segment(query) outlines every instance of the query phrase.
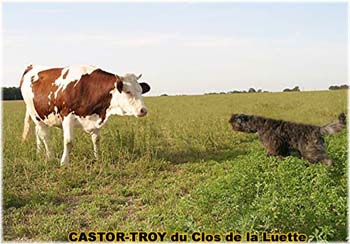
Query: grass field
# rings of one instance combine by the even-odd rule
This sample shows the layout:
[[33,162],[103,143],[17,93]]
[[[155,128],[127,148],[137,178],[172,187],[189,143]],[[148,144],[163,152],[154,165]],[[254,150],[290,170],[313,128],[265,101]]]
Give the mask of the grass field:
[[149,116],[139,119],[132,117],[112,117],[102,129],[101,148],[101,161],[93,160],[92,144],[88,135],[77,129],[69,166],[60,167],[59,161],[62,151],[62,130],[51,129],[51,145],[57,159],[46,162],[44,155],[36,155],[35,137],[33,129],[27,144],[20,143],[24,116],[24,102],[3,102],[3,240],[64,241],[70,231],[110,230],[129,231],[159,231],[191,233],[195,231],[223,234],[229,232],[301,232],[307,234],[310,240],[346,241],[347,234],[347,131],[326,138],[329,154],[335,163],[330,169],[320,164],[312,165],[295,157],[288,157],[283,160],[267,156],[258,140],[257,135],[233,132],[228,122],[231,114],[239,112],[320,125],[335,120],[340,112],[345,112],[347,108],[347,92],[343,91],[333,91],[187,96],[152,97],[144,99],[149,111]]

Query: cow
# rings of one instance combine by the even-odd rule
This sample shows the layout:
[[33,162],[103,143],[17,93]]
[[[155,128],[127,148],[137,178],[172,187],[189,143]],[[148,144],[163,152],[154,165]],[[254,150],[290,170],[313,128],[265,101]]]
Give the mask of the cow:
[[49,128],[53,126],[58,127],[63,129],[63,139],[64,147],[61,161],[61,165],[69,164],[69,154],[73,145],[73,127],[78,126],[91,135],[95,158],[99,158],[100,129],[111,115],[144,117],[148,112],[143,100],[142,95],[150,90],[150,86],[144,82],[138,83],[141,75],[137,76],[129,73],[121,76],[107,72],[97,67],[88,65],[72,66],[56,68],[29,65],[25,70],[20,81],[20,88],[26,106],[26,110],[22,140],[24,142],[28,136],[31,120],[35,125],[37,152],[41,150],[43,143],[48,158],[51,159],[51,152],[48,145],[49,135]]

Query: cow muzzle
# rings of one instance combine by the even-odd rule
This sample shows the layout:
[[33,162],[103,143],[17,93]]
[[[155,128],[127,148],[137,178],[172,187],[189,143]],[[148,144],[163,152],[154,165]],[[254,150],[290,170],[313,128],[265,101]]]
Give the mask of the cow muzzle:
[[146,108],[144,106],[143,109],[142,107],[137,115],[137,117],[142,117],[146,116],[148,112]]

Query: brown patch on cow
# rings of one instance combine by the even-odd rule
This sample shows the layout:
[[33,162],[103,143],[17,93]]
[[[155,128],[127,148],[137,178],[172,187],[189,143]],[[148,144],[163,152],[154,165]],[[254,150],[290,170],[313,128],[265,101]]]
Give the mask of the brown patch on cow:
[[103,120],[105,119],[106,113],[107,108],[110,106],[110,102],[112,98],[111,90],[115,89],[115,81],[117,84],[122,83],[114,74],[111,74],[100,69],[98,69],[89,74],[83,75],[79,81],[69,83],[64,91],[59,91],[57,96],[56,105],[58,108],[62,117],[67,116],[70,112],[74,112],[76,115],[84,117],[90,115],[97,114]]
[[[35,110],[36,108],[37,113],[42,120],[47,116],[54,111],[54,105],[55,107],[54,98],[54,94],[58,87],[54,82],[61,75],[63,68],[54,68],[52,69],[45,70],[38,73],[38,80],[32,83],[32,90],[34,94],[34,99],[33,99]],[[49,97],[49,94],[53,94]]]
[[69,72],[69,70],[68,70],[64,73],[63,78],[63,79],[67,79],[66,78]]
[[20,83],[19,87],[21,88],[21,87],[23,83],[24,75],[29,72],[29,71],[33,69],[33,65],[29,65],[29,67],[28,65],[24,72],[20,81]]
[[57,111],[61,116],[63,118],[72,112],[77,115],[83,117],[90,115],[97,114],[103,121],[106,116],[106,111],[109,106],[112,97],[111,90],[115,89],[115,84],[117,81],[117,87],[123,82],[116,76],[100,69],[95,70],[90,74],[84,74],[79,80],[71,81],[64,90],[59,90],[57,93],[57,97],[55,97],[55,93],[59,87],[55,84],[55,80],[61,75],[63,68],[57,68],[39,72],[39,79],[33,83],[34,105],[37,112],[41,119],[43,119],[55,111],[54,108],[57,107]]

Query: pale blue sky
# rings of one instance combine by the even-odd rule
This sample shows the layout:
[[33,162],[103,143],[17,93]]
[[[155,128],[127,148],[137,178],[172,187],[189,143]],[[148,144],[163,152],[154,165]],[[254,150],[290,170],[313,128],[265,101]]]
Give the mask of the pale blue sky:
[[304,90],[327,89],[329,85],[347,83],[347,3],[150,3],[94,3],[3,3],[3,45],[4,55],[3,86],[17,86],[26,64],[36,64],[62,66],[73,64],[93,64],[113,73],[122,74],[129,72],[142,73],[144,80],[149,82],[152,88],[150,95],[169,94],[200,94],[206,92],[240,90],[251,87],[274,91],[279,91],[286,87],[298,85]]

